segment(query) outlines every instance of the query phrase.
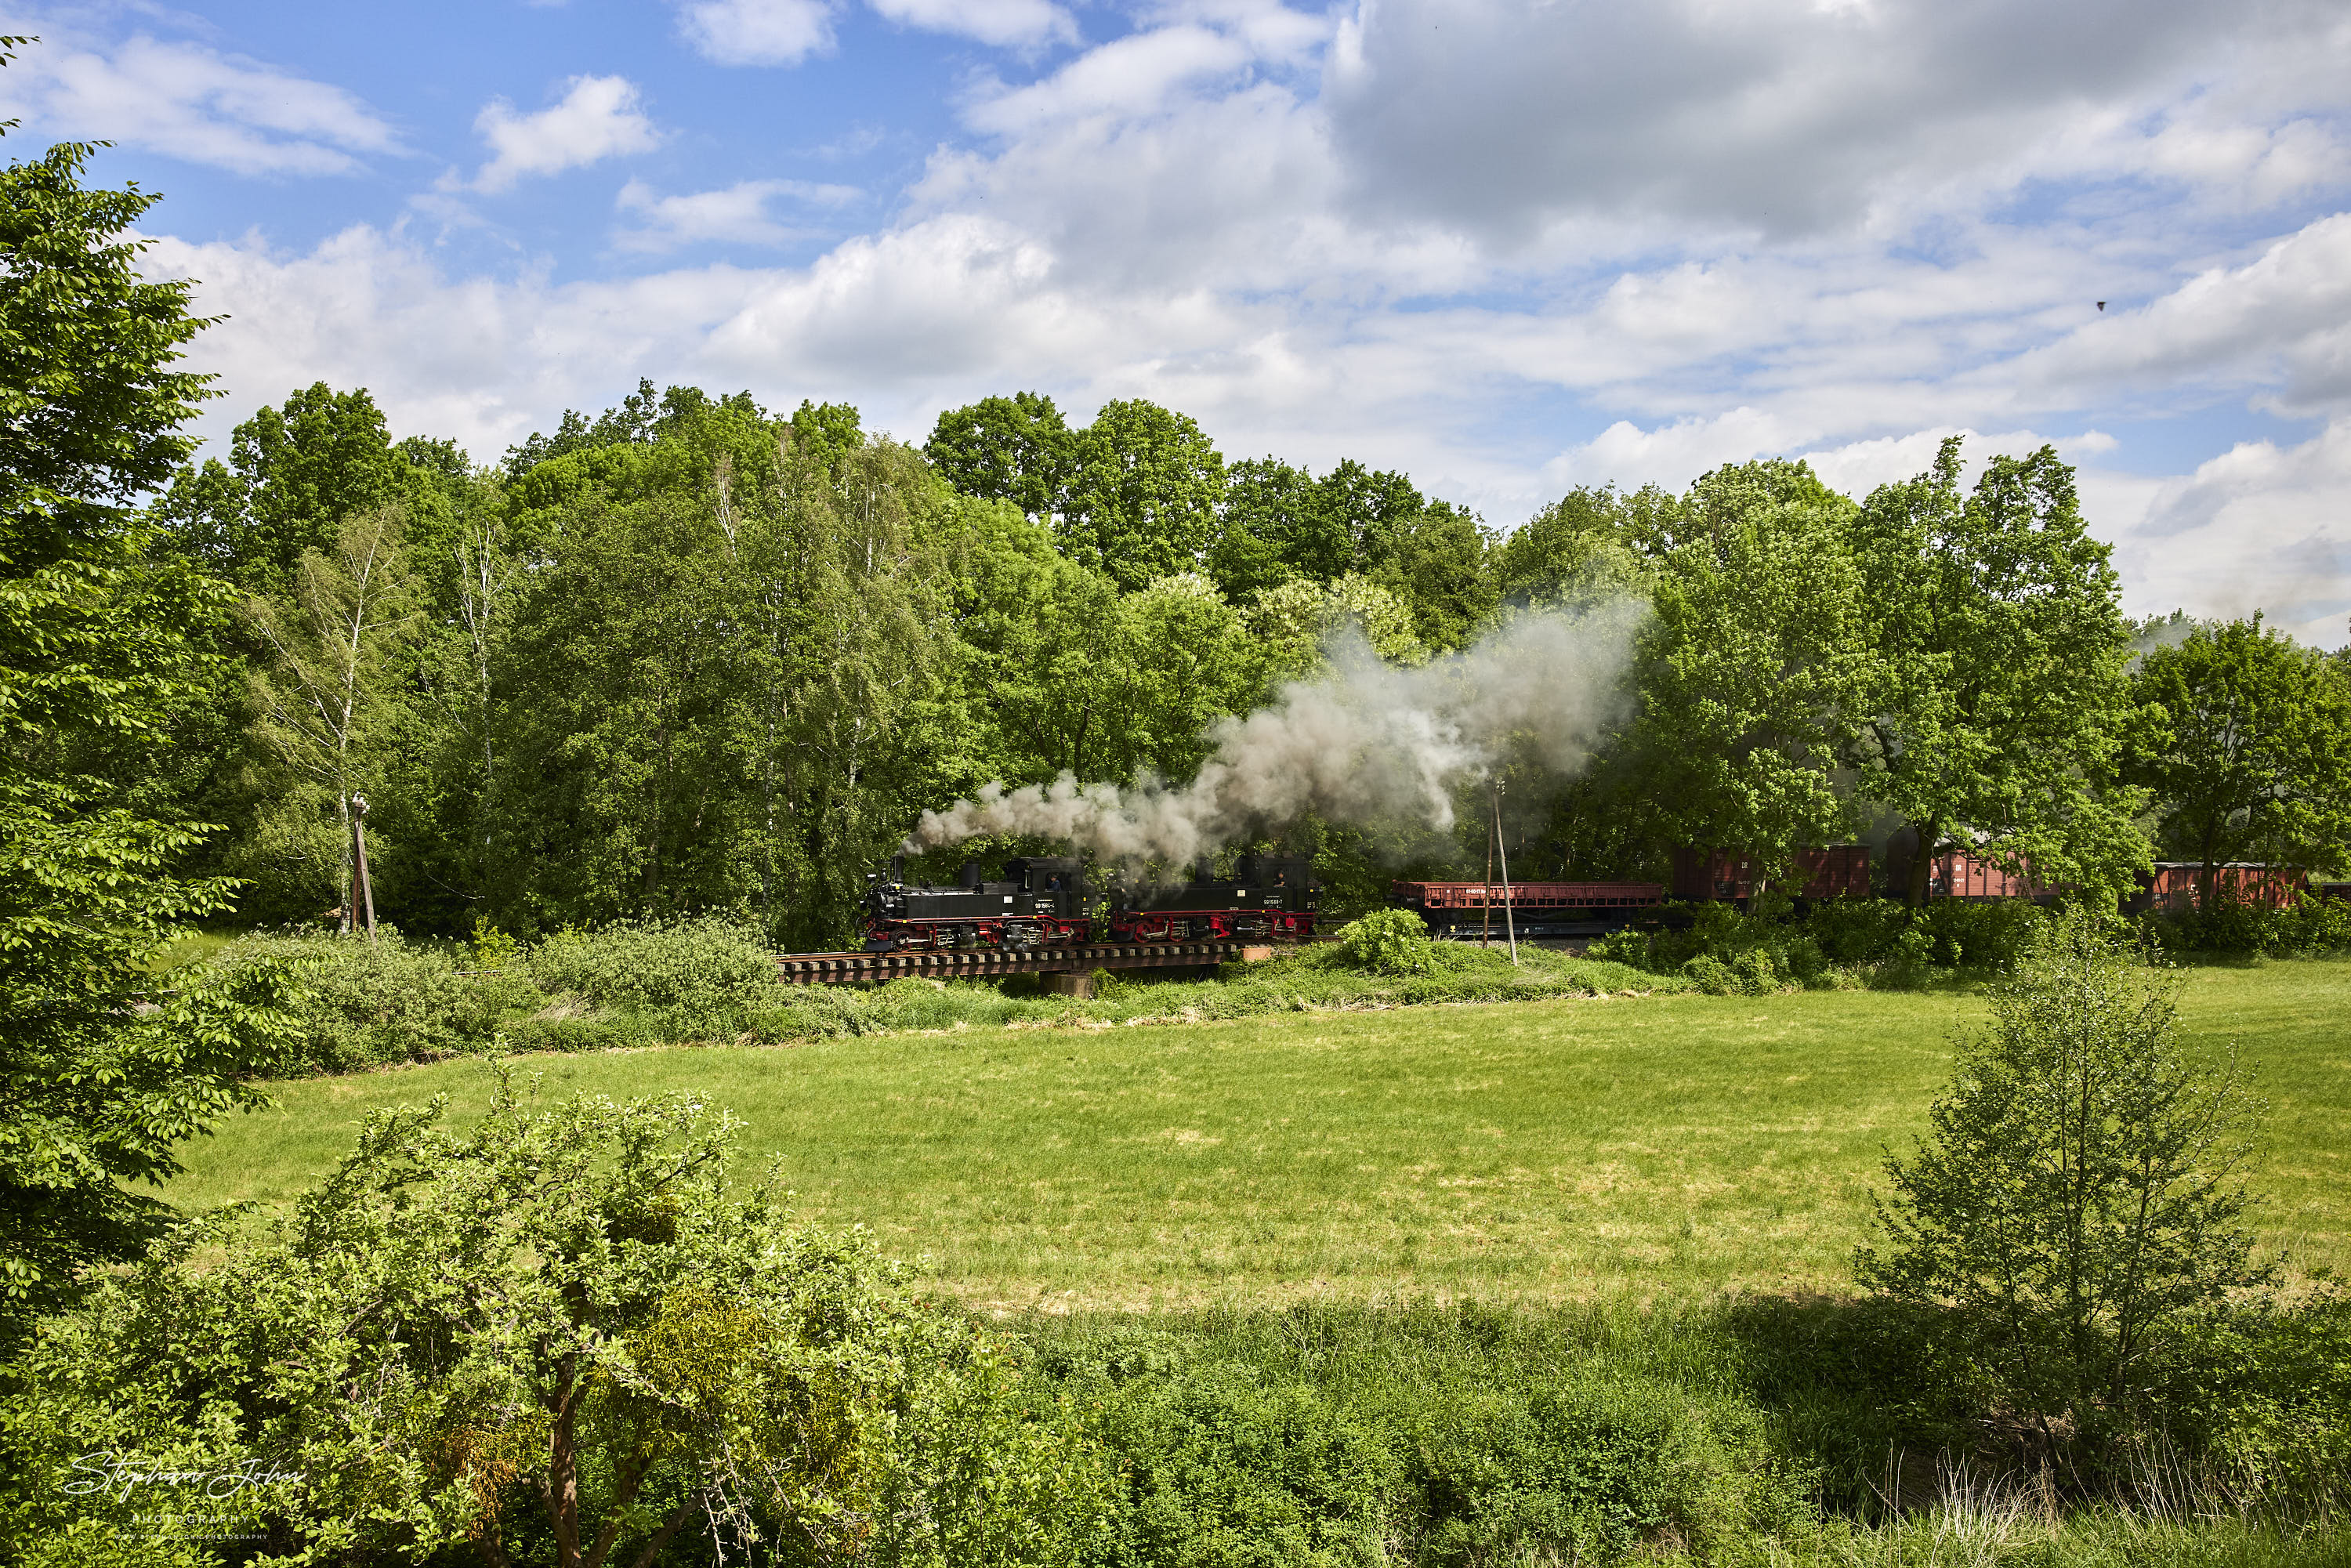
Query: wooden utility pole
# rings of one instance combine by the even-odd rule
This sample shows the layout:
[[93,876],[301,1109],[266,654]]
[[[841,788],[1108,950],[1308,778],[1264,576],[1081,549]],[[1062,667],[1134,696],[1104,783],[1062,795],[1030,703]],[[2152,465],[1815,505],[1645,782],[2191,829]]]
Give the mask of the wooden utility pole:
[[350,812],[358,887],[364,910],[368,938],[371,950],[376,946],[376,923],[364,840],[363,822],[368,808],[364,798],[355,794],[350,799]]
[[1502,839],[1502,821],[1500,813],[1500,800],[1504,786],[1501,779],[1498,777],[1493,779],[1492,800],[1492,819],[1493,839],[1499,863],[1504,911],[1511,962],[1514,967],[1519,962],[1515,941],[1514,914],[1510,893],[1507,860],[1507,849]]
[[1495,839],[1492,822],[1489,819],[1488,841],[1486,848],[1485,880],[1480,891],[1481,913],[1481,948],[1490,948],[1490,926],[1491,921]]

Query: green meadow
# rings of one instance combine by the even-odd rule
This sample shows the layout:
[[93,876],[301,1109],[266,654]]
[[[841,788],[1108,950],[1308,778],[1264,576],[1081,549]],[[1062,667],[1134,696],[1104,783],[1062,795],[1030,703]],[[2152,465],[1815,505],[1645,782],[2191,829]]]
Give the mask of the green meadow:
[[[547,1095],[695,1093],[739,1116],[746,1175],[775,1166],[805,1216],[835,1225],[862,1224],[961,1301],[998,1309],[1117,1308],[1426,1296],[1555,1301],[1842,1289],[1885,1147],[1905,1148],[1948,1071],[1952,1036],[1985,1016],[1973,995],[1810,991],[1762,998],[1656,996],[1280,1015],[1207,1023],[1094,1029],[1019,1028],[841,1039],[786,1048],[697,1047],[515,1059]],[[2182,1014],[2202,1049],[2237,1053],[2273,1105],[2259,1176],[2262,1235],[2301,1276],[2351,1270],[2351,963],[2303,961],[2189,971]],[[277,1083],[277,1108],[238,1118],[186,1150],[187,1173],[167,1194],[182,1204],[280,1203],[332,1166],[367,1111],[444,1094],[461,1124],[486,1097],[489,1071],[473,1061]]]

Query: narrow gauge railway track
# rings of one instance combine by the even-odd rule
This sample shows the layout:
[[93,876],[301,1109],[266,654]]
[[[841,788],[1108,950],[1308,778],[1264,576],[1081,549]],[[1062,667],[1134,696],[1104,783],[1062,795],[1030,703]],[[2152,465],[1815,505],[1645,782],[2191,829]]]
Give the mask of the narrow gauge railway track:
[[777,959],[782,979],[799,985],[873,983],[907,977],[938,979],[984,977],[1019,973],[1085,973],[1099,968],[1114,970],[1201,966],[1271,957],[1275,948],[1268,943],[1182,942],[1134,944],[1092,944],[1058,947],[1008,948],[981,947],[878,954],[842,952],[783,955]]

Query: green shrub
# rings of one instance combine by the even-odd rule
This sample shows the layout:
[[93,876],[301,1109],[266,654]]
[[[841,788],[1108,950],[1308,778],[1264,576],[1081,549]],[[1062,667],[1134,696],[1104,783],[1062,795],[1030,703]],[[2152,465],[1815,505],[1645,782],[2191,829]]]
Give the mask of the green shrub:
[[1250,1369],[1224,1364],[1170,1377],[1133,1380],[1110,1406],[1099,1433],[1117,1461],[1123,1483],[1122,1533],[1128,1561],[1176,1568],[1228,1564],[1378,1563],[1384,1503],[1392,1485],[1393,1457],[1381,1434],[1355,1413],[1294,1382],[1270,1383]]
[[[730,1119],[687,1096],[620,1103],[590,1095],[544,1104],[502,1077],[485,1119],[462,1134],[440,1127],[441,1103],[371,1114],[350,1155],[261,1238],[208,1221],[189,1227],[135,1270],[99,1280],[81,1310],[53,1321],[0,1389],[0,1521],[15,1562],[29,1544],[52,1562],[214,1562],[203,1540],[267,1540],[272,1562],[556,1562],[560,1540],[603,1540],[616,1563],[653,1562],[681,1531],[711,1559],[896,1564],[1095,1560],[1113,1494],[1098,1449],[1068,1407],[1016,1405],[999,1347],[968,1321],[924,1302],[862,1232],[833,1235],[797,1223],[768,1186],[742,1188],[728,1177]],[[57,1484],[94,1452],[183,1474],[96,1495]],[[274,1479],[225,1490],[212,1480],[261,1460]]]
[[1104,1410],[1100,1434],[1125,1483],[1121,1563],[1151,1564],[1450,1565],[1613,1562],[1681,1552],[1695,1561],[1775,1560],[1814,1537],[1807,1467],[1776,1446],[1767,1412],[1730,1390],[1740,1347],[1709,1314],[1424,1303],[1169,1314],[1141,1325],[1115,1319],[1029,1321],[1033,1393],[1081,1398]]
[[1886,899],[1822,900],[1800,918],[1772,913],[1743,914],[1728,903],[1708,902],[1682,906],[1689,924],[1652,932],[1623,931],[1604,936],[1586,949],[1586,956],[1687,977],[1712,994],[1763,994],[1794,985],[1811,988],[1858,984],[1865,974],[1878,987],[1907,988],[1925,983],[1938,972],[2003,973],[2011,969],[2048,915],[2030,901],[1938,901],[1917,912]]
[[1744,989],[1740,977],[1723,961],[1710,954],[1702,953],[1686,961],[1684,973],[1702,993],[1714,996],[1739,994]]
[[354,937],[256,934],[222,948],[206,962],[233,971],[266,960],[288,963],[298,988],[290,1005],[300,1029],[292,1070],[333,1072],[403,1061],[429,1060],[487,1048],[504,1024],[540,1008],[546,999],[520,968],[486,975],[463,975],[450,953],[438,946],[409,942],[395,928],[384,927],[374,944]]
[[1385,975],[1426,974],[1437,968],[1433,944],[1425,923],[1418,915],[1401,908],[1374,909],[1340,930],[1340,946],[1349,964],[1364,972]]
[[1932,943],[1928,957],[1935,966],[2005,974],[2013,969],[2050,919],[2047,910],[2024,899],[1980,900],[1942,899],[1928,904],[1924,910],[1925,925]]
[[1811,908],[1804,921],[1805,930],[1833,964],[1852,966],[1874,964],[1896,957],[1900,938],[1912,928],[1912,915],[1907,906],[1891,900],[1869,898],[1839,898],[1821,901]]
[[649,1015],[662,1037],[672,1040],[731,1038],[747,1030],[755,1020],[797,1002],[796,989],[780,979],[774,955],[755,929],[720,915],[673,922],[624,923],[590,931],[564,930],[540,943],[529,955],[529,972],[548,993],[574,993],[601,1009],[625,1009]]
[[2351,951],[2351,904],[2309,893],[2299,894],[2283,909],[2240,898],[2235,889],[2225,883],[2216,887],[2210,905],[2158,913],[2145,923],[2167,951],[2283,956],[2323,956]]
[[1648,1550],[1680,1548],[1702,1563],[1755,1544],[1746,1538],[1756,1525],[1792,1521],[1806,1512],[1800,1490],[1781,1483],[1758,1412],[1698,1401],[1670,1385],[1603,1365],[1525,1386],[1450,1388],[1406,1428],[1408,1508],[1421,1563],[1459,1568],[1492,1563],[1614,1561]]

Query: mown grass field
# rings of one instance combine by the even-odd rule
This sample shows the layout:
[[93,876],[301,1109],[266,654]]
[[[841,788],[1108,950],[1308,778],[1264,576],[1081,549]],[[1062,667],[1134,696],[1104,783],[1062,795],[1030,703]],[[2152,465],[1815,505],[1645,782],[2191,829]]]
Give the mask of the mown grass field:
[[[700,1048],[519,1059],[547,1094],[693,1092],[740,1116],[746,1170],[778,1160],[804,1215],[832,1225],[863,1223],[961,1300],[995,1308],[1117,1307],[1410,1295],[1562,1300],[1843,1288],[1886,1144],[1904,1148],[1948,1072],[1952,1032],[1985,1016],[1974,996],[1816,992],[1763,998],[1650,997],[1295,1015],[1100,1030],[1020,1029],[840,1040],[787,1049]],[[2273,1106],[2260,1176],[2262,1233],[2300,1274],[2351,1270],[2351,963],[2295,962],[2189,972],[2182,1013],[2200,1047],[2239,1050]],[[459,1120],[487,1093],[485,1067],[464,1061],[277,1084],[278,1108],[237,1119],[189,1148],[174,1202],[280,1201],[332,1166],[367,1110],[446,1093]]]

